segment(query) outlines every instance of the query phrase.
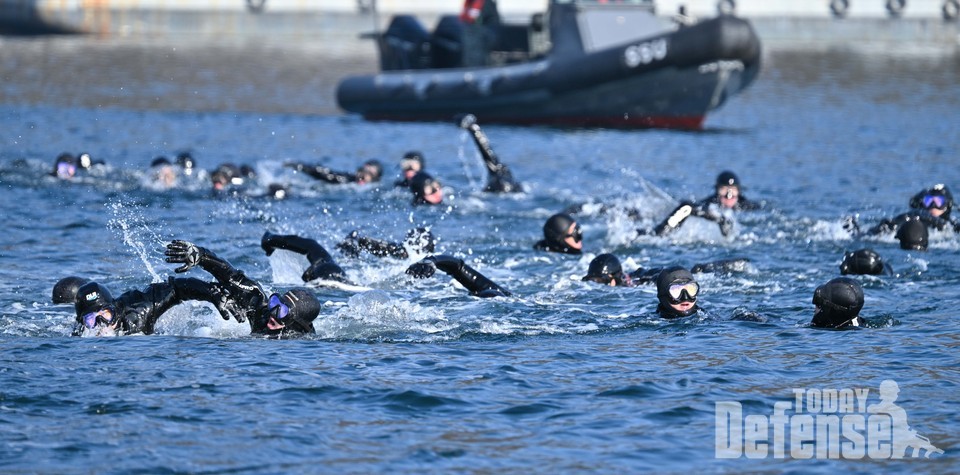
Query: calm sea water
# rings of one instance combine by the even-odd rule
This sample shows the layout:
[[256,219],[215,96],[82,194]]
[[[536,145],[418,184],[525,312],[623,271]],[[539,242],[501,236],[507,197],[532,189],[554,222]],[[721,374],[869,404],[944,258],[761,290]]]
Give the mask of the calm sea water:
[[[616,472],[957,472],[958,429],[960,238],[952,233],[933,233],[929,252],[902,252],[890,235],[860,242],[842,230],[841,219],[856,213],[865,226],[904,210],[911,194],[941,181],[959,190],[960,57],[939,55],[891,56],[850,52],[768,53],[759,82],[709,118],[703,133],[484,127],[496,150],[530,191],[518,196],[482,195],[484,172],[470,141],[453,125],[371,123],[337,114],[331,92],[340,73],[373,68],[371,56],[316,58],[317,50],[168,45],[121,45],[107,40],[6,39],[0,45],[0,206],[6,225],[0,242],[0,470],[7,473]],[[163,315],[157,335],[114,338],[70,338],[73,308],[49,303],[52,285],[62,276],[81,275],[105,283],[115,294],[165,279],[175,267],[163,262],[163,244],[178,237],[208,247],[272,290],[297,286],[304,258],[281,251],[267,258],[258,246],[264,230],[314,237],[330,249],[353,229],[394,241],[419,224],[433,227],[443,252],[457,255],[515,293],[515,297],[479,300],[442,278],[414,282],[402,272],[413,261],[338,258],[351,279],[375,290],[357,293],[317,288],[324,305],[314,338],[280,342],[249,337],[246,325],[220,320],[206,304],[184,304]],[[715,459],[715,403],[739,400],[746,414],[771,415],[776,402],[793,400],[792,388],[870,388],[872,400],[882,380],[895,379],[911,427],[947,453],[930,459],[880,460]],[[706,316],[669,323],[654,316],[655,290],[607,288],[579,282],[593,255],[612,251],[631,269],[745,256],[753,262],[748,273],[699,276]],[[862,277],[871,329],[837,332],[810,329],[812,289],[835,276],[844,250],[874,247],[896,271],[896,276]],[[293,197],[279,203],[254,196],[216,200],[197,182],[171,190],[152,189],[145,171],[152,158],[190,149],[203,169],[225,162],[254,165],[263,181],[289,183]],[[707,196],[718,173],[728,168],[740,174],[748,198],[767,200],[767,210],[738,216],[735,236],[725,240],[712,225],[691,221],[670,239],[635,238],[634,228],[652,225],[681,199]],[[391,188],[403,152],[420,149],[449,192],[445,207],[412,208],[407,194]],[[591,204],[581,216],[586,243],[583,257],[536,253],[531,249],[547,216],[577,202]],[[282,168],[285,161],[319,162],[349,171],[368,158],[380,158],[388,167],[382,187],[322,186]],[[43,176],[63,151],[88,152],[108,163],[106,174],[65,183]],[[620,212],[598,213],[599,203],[639,208],[639,223]]]

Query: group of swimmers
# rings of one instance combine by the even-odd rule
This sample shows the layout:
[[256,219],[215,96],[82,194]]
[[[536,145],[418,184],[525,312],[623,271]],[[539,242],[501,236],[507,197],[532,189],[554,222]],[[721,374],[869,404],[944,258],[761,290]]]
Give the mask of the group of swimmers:
[[[152,284],[142,290],[131,290],[114,299],[105,286],[77,277],[64,278],[53,287],[54,303],[73,303],[77,314],[73,335],[152,334],[159,316],[177,304],[192,300],[211,302],[223,319],[249,322],[251,333],[284,338],[314,332],[312,322],[319,316],[320,302],[310,289],[298,288],[269,295],[254,281],[209,250],[186,241],[176,240],[166,246],[166,262],[181,264],[174,272],[183,273],[197,266],[213,276],[214,282],[193,278],[169,278],[167,282]],[[582,280],[614,286],[656,285],[659,317],[671,319],[697,314],[700,286],[693,274],[707,272],[741,272],[749,266],[748,259],[740,258],[697,264],[690,269],[674,266],[640,269],[626,274],[617,256],[606,253],[595,256]],[[352,232],[335,247],[348,256],[358,256],[363,250],[380,257],[409,258],[410,254],[429,255],[408,267],[406,273],[415,278],[429,278],[439,270],[453,277],[474,296],[482,297],[505,297],[513,294],[455,256],[433,254],[435,239],[427,228],[412,229],[403,243],[393,243]],[[813,295],[814,315],[811,323],[813,327],[842,328],[862,326],[863,289],[859,282],[845,275],[890,273],[889,267],[872,248],[846,253],[840,268],[842,275],[816,288]],[[939,184],[918,193],[908,201],[911,210],[863,231],[853,217],[845,225],[856,236],[894,232],[902,249],[927,250],[929,228],[960,230],[960,225],[950,216],[954,200],[947,186]],[[731,212],[761,209],[765,204],[748,200],[742,195],[740,179],[732,172],[726,170],[717,177],[714,193],[698,202],[683,201],[652,229],[637,229],[638,234],[663,236],[676,230],[693,216],[715,222],[725,237],[732,230]],[[301,277],[306,282],[319,280],[349,283],[342,268],[322,245],[312,239],[295,235],[278,235],[266,232],[261,239],[261,247],[268,256],[279,248],[304,255],[311,264]],[[505,164],[499,160],[473,116],[465,116],[458,125],[471,134],[489,172],[485,192],[512,193],[524,190]],[[543,225],[543,238],[533,246],[537,250],[577,255],[583,252],[583,236],[580,225],[570,213],[556,213]],[[426,172],[422,153],[409,151],[401,160],[402,176],[394,185],[412,189],[415,204],[436,205],[443,201],[441,184]],[[289,163],[284,166],[325,182],[335,184],[380,182],[383,169],[378,160],[364,162],[355,173],[334,172],[324,167],[302,163]],[[77,167],[88,168],[98,165],[85,153],[79,159],[61,155],[53,174],[75,174]],[[190,154],[178,155],[176,165],[187,175],[196,167]],[[222,166],[211,175],[245,176],[241,169],[224,171]],[[168,161],[153,166],[175,166]]]

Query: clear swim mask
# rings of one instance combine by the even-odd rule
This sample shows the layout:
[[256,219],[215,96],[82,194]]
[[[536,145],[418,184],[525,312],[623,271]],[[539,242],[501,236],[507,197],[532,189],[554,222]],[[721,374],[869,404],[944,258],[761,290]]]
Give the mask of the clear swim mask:
[[669,284],[668,293],[674,303],[677,303],[685,301],[690,302],[695,301],[700,289],[699,283],[693,281],[687,282],[680,282]]

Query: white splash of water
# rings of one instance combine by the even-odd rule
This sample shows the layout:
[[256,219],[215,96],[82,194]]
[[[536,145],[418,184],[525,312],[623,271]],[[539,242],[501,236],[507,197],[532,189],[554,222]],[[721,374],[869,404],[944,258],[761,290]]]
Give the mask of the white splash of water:
[[147,224],[143,217],[143,209],[133,204],[126,204],[120,200],[109,202],[109,207],[114,216],[108,223],[109,227],[115,230],[124,243],[128,246],[141,261],[146,269],[152,277],[154,284],[165,280],[156,270],[151,260],[148,245],[153,245],[157,247],[163,247],[165,240]]
[[302,275],[307,268],[309,263],[303,255],[288,250],[276,249],[269,258],[272,275],[272,281],[277,284],[303,284]]
[[474,167],[467,158],[467,149],[470,148],[474,153],[472,154],[475,162],[480,153],[472,148],[473,144],[468,132],[464,130],[460,135],[460,140],[457,151],[457,155],[469,184],[470,189],[476,190],[481,188],[474,176],[472,168]]

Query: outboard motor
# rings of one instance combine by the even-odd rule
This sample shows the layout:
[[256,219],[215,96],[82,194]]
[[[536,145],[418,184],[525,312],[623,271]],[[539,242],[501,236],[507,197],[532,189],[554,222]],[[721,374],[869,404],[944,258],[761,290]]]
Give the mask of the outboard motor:
[[455,68],[462,65],[462,45],[463,25],[459,17],[455,15],[445,15],[440,18],[433,34],[432,41],[432,59],[434,68]]
[[431,36],[417,19],[411,15],[397,15],[392,20],[388,28],[379,38],[381,71],[419,69],[427,69],[431,67]]

